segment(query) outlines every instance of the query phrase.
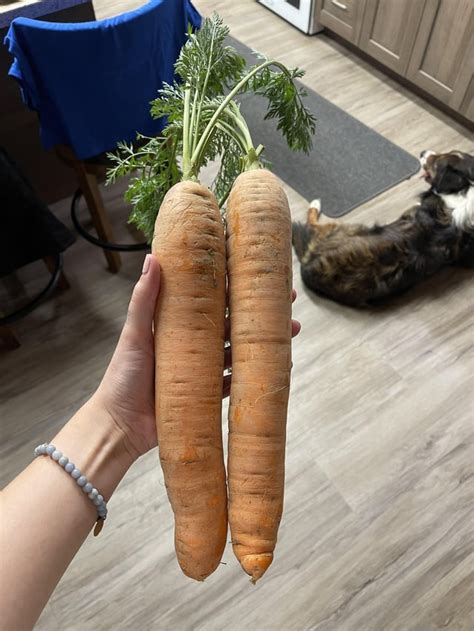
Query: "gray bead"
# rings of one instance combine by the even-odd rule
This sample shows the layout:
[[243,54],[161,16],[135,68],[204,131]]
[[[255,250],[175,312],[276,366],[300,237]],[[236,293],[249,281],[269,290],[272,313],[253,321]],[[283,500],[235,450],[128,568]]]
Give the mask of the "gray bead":
[[37,446],[34,451],[34,456],[36,457],[43,454],[44,453],[41,449],[42,446]]
[[63,455],[59,458],[58,463],[61,467],[65,467],[68,463],[69,461],[67,457]]
[[77,479],[80,477],[81,477],[81,473],[79,469],[78,468],[74,468],[71,473],[72,478]]
[[96,488],[92,488],[91,492],[88,495],[88,496],[91,500],[95,499],[98,495],[98,490]]
[[97,506],[101,505],[102,503],[102,502],[97,496],[93,501],[94,505]]
[[104,499],[102,495],[98,494],[97,498],[101,503],[104,502]]
[[60,450],[55,450],[51,455],[52,459],[55,461],[59,461],[59,460],[62,456],[62,452],[58,451]]
[[77,479],[77,483],[80,487],[84,487],[87,482],[87,478],[83,475]]
[[89,482],[87,482],[83,487],[83,491],[89,494],[93,488],[93,485]]
[[54,445],[50,444],[48,444],[46,448],[46,453],[49,455],[51,455],[56,449]]
[[65,470],[67,473],[71,473],[75,468],[75,466],[72,462],[68,462],[65,466]]

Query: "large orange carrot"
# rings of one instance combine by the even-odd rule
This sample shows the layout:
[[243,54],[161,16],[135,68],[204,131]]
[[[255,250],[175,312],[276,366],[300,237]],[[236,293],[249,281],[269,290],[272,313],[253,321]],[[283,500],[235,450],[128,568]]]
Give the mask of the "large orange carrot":
[[227,208],[227,255],[232,357],[232,378],[229,417],[229,452],[228,461],[229,521],[234,551],[244,570],[256,581],[262,576],[272,561],[283,505],[286,420],[291,368],[291,300],[292,278],[291,223],[287,198],[277,178],[267,170],[259,169],[242,173],[234,182]]
[[184,573],[195,580],[203,580],[218,567],[225,546],[227,533],[227,500],[221,429],[222,382],[224,354],[225,277],[225,245],[223,223],[213,193],[196,182],[186,181],[173,186],[166,194],[157,217],[152,249],[161,266],[161,288],[155,314],[156,391],[156,417],[160,458],[168,494],[175,516],[175,544],[178,560]]

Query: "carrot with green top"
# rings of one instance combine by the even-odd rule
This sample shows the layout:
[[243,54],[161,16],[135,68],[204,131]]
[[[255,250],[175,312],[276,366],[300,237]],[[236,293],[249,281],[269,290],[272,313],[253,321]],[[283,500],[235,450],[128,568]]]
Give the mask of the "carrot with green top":
[[[294,84],[303,72],[289,69],[278,62],[264,59],[247,71],[244,60],[225,41],[228,30],[216,14],[185,44],[175,67],[182,82],[165,87],[151,109],[155,116],[167,116],[168,124],[161,139],[151,139],[137,151],[124,145],[113,176],[139,170],[129,186],[128,199],[134,203],[132,219],[151,236],[150,227],[156,218],[152,248],[162,267],[162,285],[155,316],[156,386],[156,415],[160,456],[168,495],[175,515],[175,545],[179,562],[186,575],[201,581],[218,566],[225,544],[227,528],[227,496],[221,432],[221,401],[224,358],[224,329],[226,261],[228,286],[233,370],[230,396],[228,481],[230,529],[234,551],[243,568],[256,582],[271,564],[283,505],[286,418],[291,372],[291,224],[288,202],[279,180],[261,164],[262,145],[255,147],[247,124],[235,99],[248,89],[269,99],[267,118],[275,118],[291,149],[309,150],[315,120],[302,104],[303,90]],[[199,170],[212,159],[219,159],[220,165],[212,192],[198,182]],[[226,215],[227,251],[220,212],[230,193]],[[180,172],[177,156],[182,156]]]

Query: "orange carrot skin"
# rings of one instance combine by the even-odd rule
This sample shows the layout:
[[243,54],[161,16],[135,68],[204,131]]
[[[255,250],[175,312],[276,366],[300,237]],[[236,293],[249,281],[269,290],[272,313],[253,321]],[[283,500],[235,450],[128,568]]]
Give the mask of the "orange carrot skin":
[[175,516],[175,547],[179,563],[186,576],[202,581],[218,567],[224,549],[227,535],[227,498],[225,469],[223,457],[221,419],[224,353],[225,277],[226,266],[224,230],[220,212],[213,194],[206,188],[194,182],[181,182],[170,189],[164,199],[156,221],[152,250],[161,265],[161,287],[155,314],[155,386],[156,418],[160,458],[168,494]]
[[234,183],[227,207],[227,260],[231,327],[232,375],[229,415],[229,448],[228,463],[229,521],[234,552],[246,572],[256,581],[262,576],[272,561],[283,507],[286,428],[291,366],[291,299],[292,277],[291,221],[287,198],[277,178],[267,170],[255,170],[241,174]]

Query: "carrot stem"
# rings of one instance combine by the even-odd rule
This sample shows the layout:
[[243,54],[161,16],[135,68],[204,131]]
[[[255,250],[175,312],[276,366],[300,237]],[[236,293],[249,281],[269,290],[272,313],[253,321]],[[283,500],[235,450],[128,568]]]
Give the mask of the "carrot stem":
[[260,71],[271,65],[278,67],[283,72],[289,76],[291,76],[287,68],[282,64],[274,60],[268,60],[257,66],[241,79],[228,94],[216,110],[211,118],[204,131],[191,158],[191,163],[200,163],[202,153],[203,154],[216,123],[222,113],[229,105],[235,96],[248,82],[248,81]]
[[197,135],[196,131],[200,120],[202,108],[205,97],[210,74],[211,72],[211,61],[213,57],[214,45],[214,38],[212,38],[209,52],[207,69],[200,98],[196,117],[194,117],[195,109],[194,107],[197,101],[197,97],[199,93],[199,90],[196,90],[193,106],[193,109],[191,121],[191,128],[194,132],[191,147],[191,153],[194,152],[197,142]]
[[185,90],[184,101],[183,126],[183,180],[191,179],[191,176],[193,168],[193,161],[191,157],[190,144],[190,138],[189,134],[190,128],[190,102],[191,94],[190,89],[188,86]]

